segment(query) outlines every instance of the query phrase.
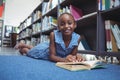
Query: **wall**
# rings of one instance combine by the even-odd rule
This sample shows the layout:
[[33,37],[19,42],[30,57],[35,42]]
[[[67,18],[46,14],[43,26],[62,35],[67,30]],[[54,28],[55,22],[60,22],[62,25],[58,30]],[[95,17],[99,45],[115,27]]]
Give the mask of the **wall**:
[[21,22],[27,18],[38,5],[40,4],[41,0],[6,0],[5,7],[4,21],[4,25],[6,25],[19,26],[20,22]]

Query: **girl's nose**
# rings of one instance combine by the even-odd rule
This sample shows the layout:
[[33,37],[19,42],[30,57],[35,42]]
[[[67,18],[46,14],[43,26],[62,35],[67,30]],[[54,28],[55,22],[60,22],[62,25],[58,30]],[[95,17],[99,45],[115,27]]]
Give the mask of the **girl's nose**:
[[68,28],[70,26],[67,24],[66,23],[65,28]]

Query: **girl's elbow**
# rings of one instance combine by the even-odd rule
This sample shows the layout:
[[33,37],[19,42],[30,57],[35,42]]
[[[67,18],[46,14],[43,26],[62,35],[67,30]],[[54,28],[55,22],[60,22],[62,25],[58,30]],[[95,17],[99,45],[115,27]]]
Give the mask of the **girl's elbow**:
[[50,55],[49,58],[51,61],[54,61],[54,55]]

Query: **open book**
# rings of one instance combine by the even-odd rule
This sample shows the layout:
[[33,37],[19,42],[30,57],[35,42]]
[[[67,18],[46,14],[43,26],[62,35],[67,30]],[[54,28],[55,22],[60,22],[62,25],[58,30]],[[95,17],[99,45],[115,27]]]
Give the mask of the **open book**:
[[85,70],[89,70],[94,69],[103,68],[103,65],[101,61],[99,60],[93,60],[95,61],[90,61],[76,62],[57,62],[56,65],[57,66],[61,68],[62,68],[72,71]]

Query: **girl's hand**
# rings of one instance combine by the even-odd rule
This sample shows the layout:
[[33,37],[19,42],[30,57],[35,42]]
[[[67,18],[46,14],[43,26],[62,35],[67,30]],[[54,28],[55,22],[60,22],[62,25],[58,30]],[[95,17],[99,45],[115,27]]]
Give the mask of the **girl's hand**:
[[68,55],[66,58],[66,62],[75,62],[76,60],[76,56],[72,55]]
[[84,58],[79,54],[75,54],[77,55],[68,55],[65,60],[65,62],[79,62],[84,61]]
[[78,53],[77,55],[76,53],[76,61],[79,62],[84,61],[83,57]]

